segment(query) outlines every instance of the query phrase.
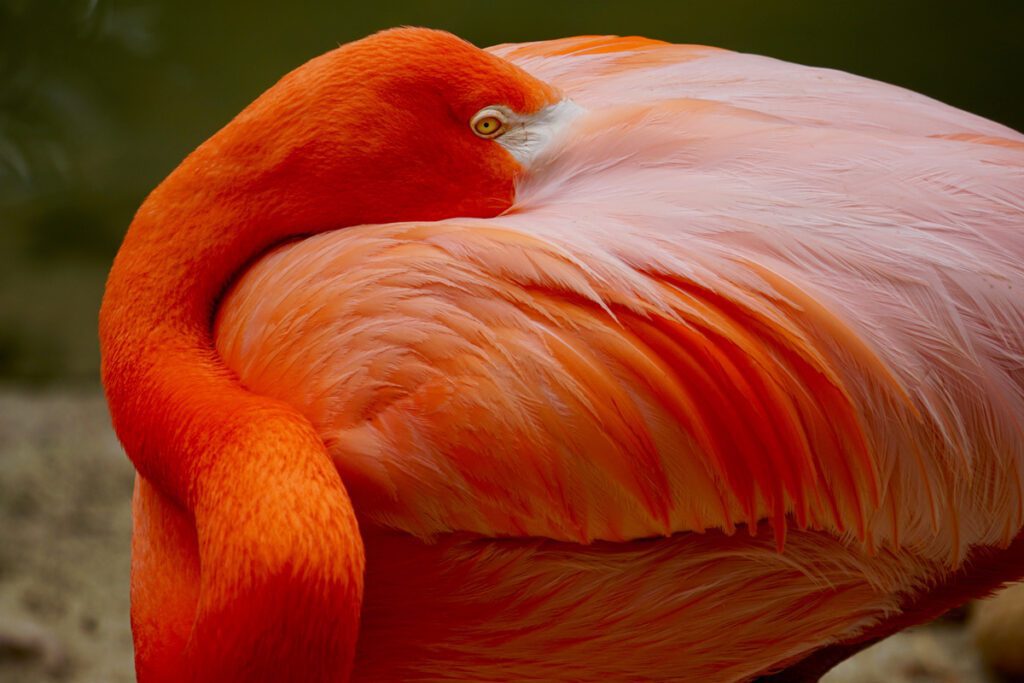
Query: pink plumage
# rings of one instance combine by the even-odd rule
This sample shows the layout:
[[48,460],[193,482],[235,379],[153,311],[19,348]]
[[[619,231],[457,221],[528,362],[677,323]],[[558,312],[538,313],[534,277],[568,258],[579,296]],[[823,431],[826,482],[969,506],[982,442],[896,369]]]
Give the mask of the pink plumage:
[[532,162],[511,207],[500,216],[355,226],[284,244],[255,262],[230,290],[218,311],[215,348],[249,391],[296,406],[320,434],[353,501],[368,552],[355,674],[359,680],[748,680],[828,647],[853,647],[1020,574],[1024,540],[1024,136],[906,90],[850,75],[703,47],[666,45],[640,39],[578,38],[490,50],[565,93],[581,112]]

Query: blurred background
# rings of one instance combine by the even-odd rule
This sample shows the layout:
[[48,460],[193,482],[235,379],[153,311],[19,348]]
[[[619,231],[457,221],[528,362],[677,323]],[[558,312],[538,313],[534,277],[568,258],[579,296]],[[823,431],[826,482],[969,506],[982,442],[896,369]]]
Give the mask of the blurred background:
[[[695,2],[517,0],[513,2],[305,2],[160,0],[0,0],[0,680],[132,681],[127,613],[128,502],[132,473],[109,430],[99,389],[96,317],[106,271],[131,217],[146,194],[190,151],[288,70],[339,44],[395,25],[423,25],[450,30],[479,45],[592,33],[639,34],[675,42],[702,43],[848,71],[901,85],[1022,130],[1024,126],[1024,1],[727,0]],[[909,680],[980,681],[975,654],[926,634],[925,661],[948,658],[976,673],[934,673],[923,663]],[[957,625],[944,636],[967,643]],[[879,681],[898,680],[883,663]],[[918,646],[897,645],[897,660]],[[852,680],[874,680],[861,669]]]

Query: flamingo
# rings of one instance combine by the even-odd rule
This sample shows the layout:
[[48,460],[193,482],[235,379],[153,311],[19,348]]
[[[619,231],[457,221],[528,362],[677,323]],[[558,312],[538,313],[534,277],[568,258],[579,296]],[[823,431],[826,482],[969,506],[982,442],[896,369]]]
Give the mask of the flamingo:
[[716,49],[637,38],[585,37],[479,49],[445,32],[404,27],[343,45],[288,74],[188,157],[142,204],[113,263],[100,315],[104,385],[116,431],[138,473],[133,503],[132,622],[139,681],[683,680],[687,681],[812,680],[851,651],[1024,575],[1024,135],[909,91],[850,75]]

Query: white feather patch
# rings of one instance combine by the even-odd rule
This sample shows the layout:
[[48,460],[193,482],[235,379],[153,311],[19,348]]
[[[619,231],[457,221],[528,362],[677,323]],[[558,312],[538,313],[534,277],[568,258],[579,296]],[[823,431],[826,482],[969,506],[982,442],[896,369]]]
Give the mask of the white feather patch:
[[512,155],[524,168],[529,169],[532,163],[549,147],[552,141],[560,137],[570,126],[573,121],[585,112],[584,108],[567,99],[544,108],[533,114],[515,117],[511,122],[510,129],[495,140],[509,151]]

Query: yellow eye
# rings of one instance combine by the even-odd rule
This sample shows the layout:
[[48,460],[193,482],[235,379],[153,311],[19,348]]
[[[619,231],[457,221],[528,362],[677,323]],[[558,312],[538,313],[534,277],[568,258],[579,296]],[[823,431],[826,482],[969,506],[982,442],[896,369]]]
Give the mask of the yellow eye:
[[484,117],[475,122],[474,129],[478,134],[484,137],[488,137],[494,135],[502,127],[502,122],[495,117],[491,116]]
[[493,138],[499,136],[506,130],[508,123],[506,115],[498,109],[489,107],[478,112],[472,119],[470,123],[473,132],[478,136],[484,138]]

